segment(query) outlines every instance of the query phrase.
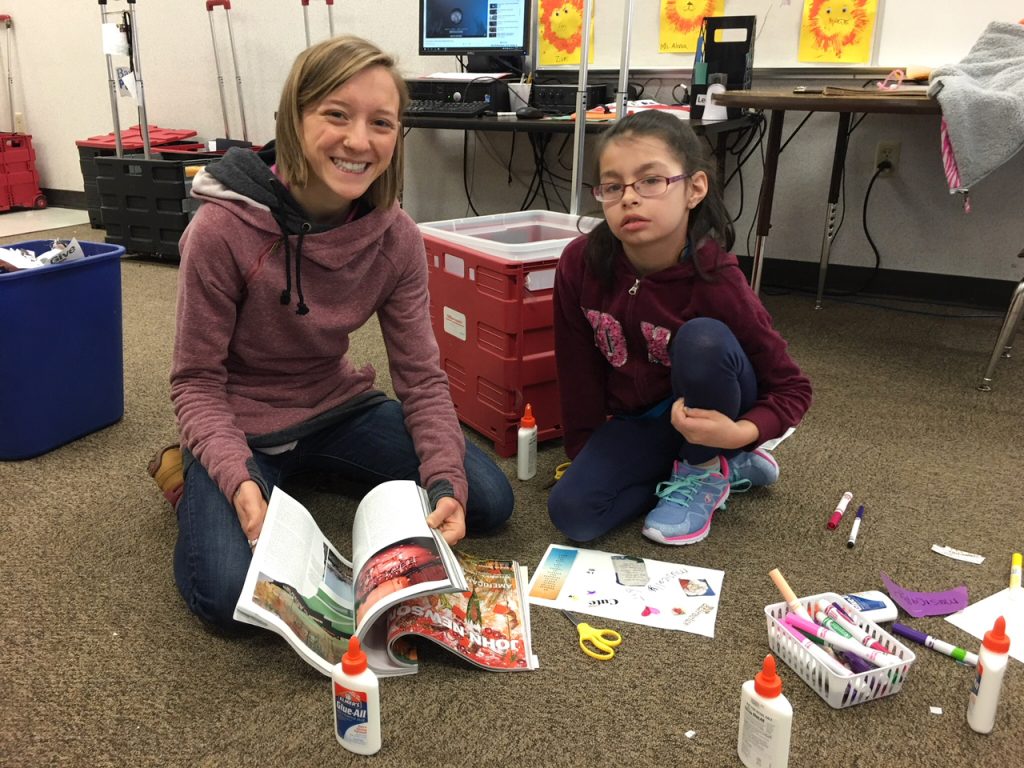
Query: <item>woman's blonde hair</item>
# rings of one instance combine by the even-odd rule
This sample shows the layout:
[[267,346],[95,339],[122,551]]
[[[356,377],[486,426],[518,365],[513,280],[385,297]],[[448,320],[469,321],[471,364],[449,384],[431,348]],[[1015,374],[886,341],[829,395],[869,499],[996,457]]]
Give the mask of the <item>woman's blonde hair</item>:
[[[399,94],[399,119],[406,110],[409,99],[407,87],[397,68],[395,59],[367,40],[353,36],[340,36],[324,41],[305,50],[296,59],[287,78],[282,92],[276,119],[276,161],[279,171],[286,182],[299,188],[306,185],[311,171],[303,151],[302,140],[302,120],[305,113],[354,76],[372,67],[383,67],[391,74]],[[376,208],[388,208],[401,196],[404,156],[401,126],[397,126],[398,135],[392,160],[385,172],[370,185],[366,195]]]

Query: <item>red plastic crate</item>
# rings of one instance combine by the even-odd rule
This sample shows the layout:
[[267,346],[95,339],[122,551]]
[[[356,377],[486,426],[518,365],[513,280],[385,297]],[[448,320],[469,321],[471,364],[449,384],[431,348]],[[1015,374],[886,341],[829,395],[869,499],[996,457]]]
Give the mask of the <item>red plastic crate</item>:
[[557,259],[548,258],[531,261],[511,261],[424,233],[428,267],[431,319],[440,350],[441,364],[449,378],[452,398],[460,421],[491,439],[498,456],[509,457],[516,453],[518,421],[528,401],[537,420],[539,442],[562,436],[561,414],[554,354],[552,287]]
[[[197,131],[186,129],[165,129],[149,124],[148,129],[151,146],[155,147],[172,143],[181,142],[197,135]],[[132,152],[144,149],[144,145],[140,124],[121,131],[122,149],[126,152]],[[88,147],[116,151],[116,140],[113,132],[105,135],[96,136],[76,141],[76,145],[80,147]]]

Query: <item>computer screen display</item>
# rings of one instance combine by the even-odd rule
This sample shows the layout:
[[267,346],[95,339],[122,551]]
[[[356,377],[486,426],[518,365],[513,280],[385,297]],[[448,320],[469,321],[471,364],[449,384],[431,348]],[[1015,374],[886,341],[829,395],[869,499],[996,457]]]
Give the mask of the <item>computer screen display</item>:
[[527,54],[529,36],[528,27],[532,0],[420,0],[419,27],[419,55],[510,54]]

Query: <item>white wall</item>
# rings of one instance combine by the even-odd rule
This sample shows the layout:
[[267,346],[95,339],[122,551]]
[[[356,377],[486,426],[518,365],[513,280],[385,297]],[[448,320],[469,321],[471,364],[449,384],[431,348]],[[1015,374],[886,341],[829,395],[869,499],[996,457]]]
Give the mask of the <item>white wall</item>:
[[[833,264],[872,265],[873,259],[860,226],[861,201],[873,167],[874,146],[881,139],[903,142],[898,176],[875,184],[869,220],[886,268],[1019,280],[1024,272],[1024,260],[1014,258],[1024,245],[1023,156],[1019,156],[976,187],[972,197],[975,212],[964,216],[958,199],[947,194],[938,153],[938,118],[870,115],[852,136],[848,166],[846,222],[832,250]],[[11,51],[15,109],[23,114],[32,137],[43,188],[83,191],[76,140],[113,130],[100,24],[100,6],[93,0],[8,0],[3,9],[15,22],[7,38],[0,28],[4,67]],[[205,140],[224,135],[209,22],[204,0],[139,0],[136,11],[148,122],[164,128],[192,128]],[[280,87],[293,58],[306,45],[300,0],[233,0],[230,14],[238,58],[250,141],[270,140]],[[813,116],[781,158],[768,257],[818,261],[836,116]],[[463,132],[413,130],[409,134],[404,206],[417,221],[445,220],[471,215],[463,187]],[[417,57],[415,0],[341,0],[333,5],[335,31],[364,35],[397,55],[407,75],[456,69],[455,59]],[[507,183],[511,134],[469,134],[471,198],[481,214],[517,210],[532,172],[532,155],[526,135],[517,137],[512,185]],[[213,9],[232,136],[241,137],[224,9]],[[757,155],[744,168],[746,201],[738,227],[737,251],[742,254],[761,176]],[[307,6],[313,42],[328,35],[328,8],[314,0]],[[671,85],[689,79],[683,74],[650,84],[645,95],[669,101]],[[120,98],[122,127],[139,123],[134,100]],[[548,156],[555,171],[568,178],[572,172],[554,160],[563,137],[552,138]],[[6,95],[0,86],[0,127],[10,128]],[[732,183],[728,197],[730,211],[739,211],[738,184]],[[788,136],[802,116],[789,115],[783,136]],[[566,166],[571,162],[571,140],[560,156]],[[109,10],[125,10],[128,4],[111,0]]]

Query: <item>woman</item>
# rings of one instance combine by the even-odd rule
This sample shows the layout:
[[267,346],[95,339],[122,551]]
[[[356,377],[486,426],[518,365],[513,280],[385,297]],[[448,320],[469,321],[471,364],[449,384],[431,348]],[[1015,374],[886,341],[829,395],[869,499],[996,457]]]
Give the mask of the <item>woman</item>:
[[[465,440],[454,411],[428,315],[426,258],[420,232],[397,203],[403,174],[401,120],[409,96],[393,59],[365,40],[340,36],[307,49],[296,60],[284,86],[277,115],[275,166],[249,150],[233,149],[194,178],[193,194],[204,202],[182,237],[177,324],[170,388],[184,452],[184,483],[177,505],[179,536],[175,553],[175,580],[191,611],[216,626],[239,629],[232,615],[265,517],[271,489],[298,472],[320,469],[368,486],[392,479],[413,479],[426,487],[434,510],[427,519],[453,545],[467,533],[495,529],[512,514],[511,485],[495,464]],[[375,313],[379,319],[397,402],[374,388],[375,372],[368,366],[358,368],[348,359],[349,337]]]

